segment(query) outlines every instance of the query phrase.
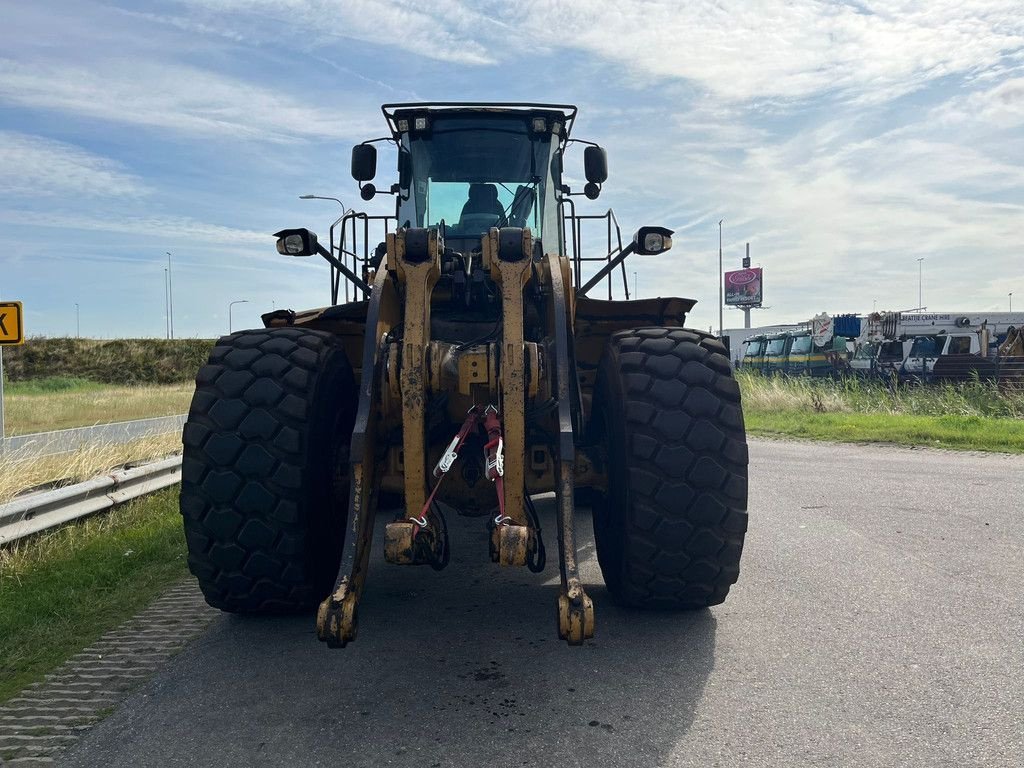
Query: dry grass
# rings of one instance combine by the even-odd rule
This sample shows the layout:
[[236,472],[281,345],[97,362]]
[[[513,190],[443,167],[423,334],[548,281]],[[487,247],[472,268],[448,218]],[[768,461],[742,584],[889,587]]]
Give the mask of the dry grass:
[[135,386],[115,386],[88,384],[57,391],[46,391],[15,385],[11,386],[5,399],[8,436],[137,419],[180,414],[187,411],[194,389],[194,384],[183,384]]
[[172,454],[181,451],[181,438],[178,432],[144,438],[122,444],[108,443],[98,443],[74,452],[51,456],[33,457],[16,452],[0,455],[0,504],[9,501],[18,494],[40,486],[63,485],[87,480],[125,465]]

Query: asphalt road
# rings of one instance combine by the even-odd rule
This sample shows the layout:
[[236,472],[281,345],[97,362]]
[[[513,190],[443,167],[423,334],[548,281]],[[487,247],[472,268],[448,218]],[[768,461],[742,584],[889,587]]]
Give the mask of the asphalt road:
[[724,606],[690,615],[636,613],[615,608],[602,585],[588,528],[583,534],[584,575],[597,605],[597,638],[582,648],[566,648],[555,636],[555,567],[540,577],[487,564],[481,521],[451,520],[456,555],[444,573],[376,564],[371,571],[356,644],[334,652],[317,643],[309,617],[257,620],[223,616],[61,761],[74,766],[610,766],[1024,766],[1024,647],[1023,458],[874,447],[756,441],[752,442],[751,521],[740,582]]
[[148,418],[60,430],[19,435],[0,439],[0,450],[25,456],[49,455],[73,451],[98,443],[124,443],[151,436],[181,431],[186,418],[185,414],[172,416]]

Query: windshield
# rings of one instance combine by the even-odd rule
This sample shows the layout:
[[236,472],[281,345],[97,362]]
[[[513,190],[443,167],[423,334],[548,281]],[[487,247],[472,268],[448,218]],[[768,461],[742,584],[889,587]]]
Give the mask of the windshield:
[[790,353],[793,354],[806,354],[810,352],[811,346],[811,340],[810,336],[800,336],[794,338]]
[[436,116],[429,131],[402,135],[402,186],[398,213],[400,226],[427,227],[445,225],[444,237],[478,238],[493,227],[529,227],[536,239],[549,230],[557,238],[557,205],[553,198],[552,159],[557,146],[550,132],[533,132],[529,115]]
[[766,353],[768,355],[776,356],[782,354],[784,350],[786,340],[783,338],[769,340],[768,343]]
[[883,344],[879,353],[879,360],[889,362],[898,361],[902,361],[904,356],[904,346],[903,342],[897,341],[887,342]]
[[909,357],[921,357],[927,358],[936,357],[940,355],[944,338],[928,336],[918,337],[914,340]]
[[878,346],[872,343],[866,343],[859,346],[856,351],[854,357],[856,359],[870,359],[874,357],[877,350]]
[[745,356],[750,357],[760,355],[761,353],[763,341],[761,340],[747,342],[747,348],[746,346]]

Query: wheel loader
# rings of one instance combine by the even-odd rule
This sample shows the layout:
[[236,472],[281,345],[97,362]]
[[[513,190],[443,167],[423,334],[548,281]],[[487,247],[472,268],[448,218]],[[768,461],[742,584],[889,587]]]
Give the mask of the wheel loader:
[[[645,225],[624,245],[614,214],[577,214],[576,199],[597,199],[608,176],[605,149],[571,136],[578,109],[568,104],[414,103],[382,106],[388,134],[353,147],[350,169],[364,200],[390,194],[395,204],[393,216],[347,211],[332,225],[327,246],[306,228],[277,231],[277,252],[288,257],[320,256],[329,263],[332,305],[309,311],[275,310],[262,316],[265,327],[221,337],[201,370],[186,424],[180,502],[192,570],[209,604],[229,612],[258,613],[315,609],[318,638],[335,647],[354,640],[375,530],[387,564],[443,569],[451,556],[445,515],[474,515],[489,532],[487,556],[499,567],[547,568],[547,549],[533,497],[553,493],[557,560],[561,585],[556,607],[559,637],[576,646],[595,632],[595,608],[578,573],[577,507],[592,513],[598,560],[608,592],[618,603],[635,608],[700,609],[723,602],[737,577],[747,522],[747,449],[739,392],[723,343],[684,324],[695,300],[675,297],[630,299],[624,263],[630,255],[662,257],[672,246],[672,230]],[[398,166],[379,191],[375,185],[378,144],[395,151]],[[585,186],[571,189],[566,163],[578,159],[581,146]],[[588,256],[588,225],[607,233],[607,246]]]

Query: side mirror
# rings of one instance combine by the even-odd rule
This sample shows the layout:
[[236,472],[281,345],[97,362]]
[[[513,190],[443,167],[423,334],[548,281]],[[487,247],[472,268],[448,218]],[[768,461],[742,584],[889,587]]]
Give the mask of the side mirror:
[[648,226],[639,228],[633,238],[634,252],[641,255],[654,255],[669,250],[672,246],[672,237],[673,231],[663,227]]
[[584,157],[585,175],[588,182],[599,184],[604,183],[607,179],[608,175],[607,162],[607,154],[605,150],[598,146],[590,145],[585,148],[584,153]]
[[351,174],[354,179],[360,182],[369,181],[375,177],[376,172],[377,152],[375,147],[371,144],[360,144],[353,147],[351,161]]
[[307,229],[285,229],[274,234],[277,239],[276,246],[279,254],[300,257],[310,256],[317,253],[318,245],[317,235]]

